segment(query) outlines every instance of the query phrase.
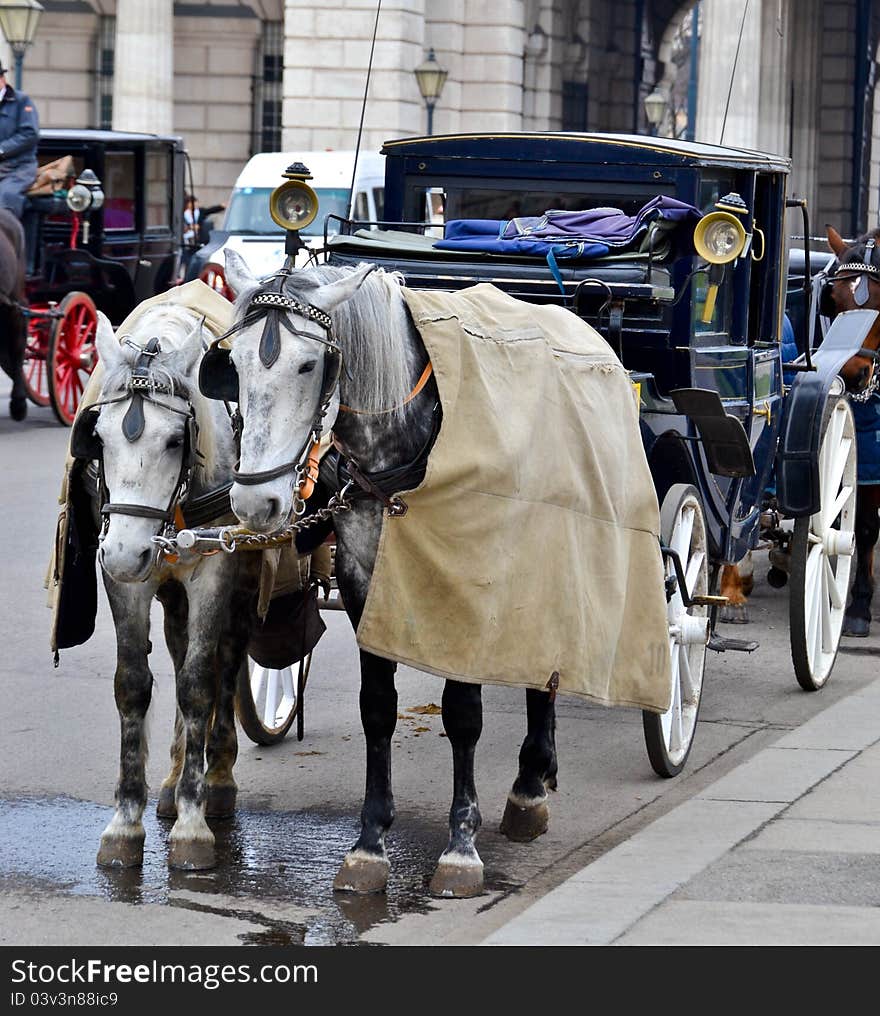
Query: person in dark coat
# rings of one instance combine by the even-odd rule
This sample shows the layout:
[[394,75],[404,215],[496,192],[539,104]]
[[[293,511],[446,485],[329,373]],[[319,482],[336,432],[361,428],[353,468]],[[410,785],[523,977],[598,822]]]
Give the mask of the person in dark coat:
[[20,219],[22,215],[26,192],[34,184],[37,173],[36,151],[39,137],[39,120],[35,104],[26,94],[16,91],[6,80],[7,69],[0,63],[0,207],[7,208]]

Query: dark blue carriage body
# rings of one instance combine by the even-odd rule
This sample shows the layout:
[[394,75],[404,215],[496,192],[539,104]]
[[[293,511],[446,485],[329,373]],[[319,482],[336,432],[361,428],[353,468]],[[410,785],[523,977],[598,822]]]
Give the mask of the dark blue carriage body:
[[[369,259],[402,272],[411,287],[449,289],[487,281],[527,301],[561,303],[596,327],[613,346],[640,389],[642,439],[660,499],[674,483],[692,483],[701,492],[708,518],[712,555],[716,563],[738,561],[755,545],[767,488],[774,483],[774,466],[785,404],[780,349],[786,283],[785,223],[787,160],[762,153],[638,136],[554,133],[550,134],[481,134],[417,138],[386,142],[385,226],[390,243],[365,235],[354,222],[328,244],[328,260],[339,265]],[[406,242],[405,232],[442,234],[446,222],[463,219],[508,221],[523,216],[539,216],[549,209],[578,210],[612,206],[631,216],[656,196],[674,198],[708,214],[731,192],[740,195],[746,209],[740,217],[748,240],[744,253],[713,276],[693,247],[693,222],[619,253],[592,259],[558,260],[555,272],[544,258],[494,252],[438,250],[421,238]],[[707,435],[677,393],[695,389],[716,394],[725,413],[740,423],[746,458],[750,449],[755,469],[720,469]],[[714,312],[705,308],[711,284],[717,283]]]

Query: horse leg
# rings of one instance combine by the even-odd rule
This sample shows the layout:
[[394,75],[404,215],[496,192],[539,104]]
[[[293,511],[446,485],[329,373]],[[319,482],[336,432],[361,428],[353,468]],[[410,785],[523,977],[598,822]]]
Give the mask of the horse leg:
[[479,895],[483,888],[483,865],[475,846],[475,839],[481,824],[481,820],[474,778],[474,758],[476,746],[482,730],[481,685],[446,680],[442,700],[442,716],[453,754],[453,800],[449,816],[449,841],[439,861],[429,887],[432,896],[466,898]]
[[874,548],[880,535],[880,516],[877,511],[880,500],[880,489],[872,485],[862,485],[857,488],[855,531],[856,545],[856,566],[849,605],[846,610],[843,629],[845,635],[860,637],[868,636],[870,631],[871,605],[874,590],[873,563]]
[[346,856],[334,880],[333,889],[363,893],[385,891],[387,884],[389,865],[385,845],[385,836],[394,819],[394,804],[391,783],[391,740],[396,726],[397,712],[397,694],[394,682],[396,663],[360,651],[361,675],[360,709],[367,750],[366,789],[361,815],[361,830],[359,838]]
[[747,623],[749,619],[746,607],[746,596],[743,578],[737,565],[724,565],[722,569],[720,588],[720,595],[727,597],[728,602],[722,609],[720,615],[720,621],[728,623]]
[[217,686],[215,693],[215,705],[207,748],[206,799],[206,815],[211,818],[230,818],[234,815],[237,795],[237,786],[233,774],[238,748],[234,707],[237,677],[246,649],[249,632],[248,621],[251,615],[251,606],[247,599],[252,587],[242,585],[240,579],[236,585],[237,593],[234,599],[229,621],[221,636],[216,659]]
[[[180,584],[176,582],[167,582],[160,587],[157,597],[163,605],[165,640],[174,665],[175,675],[179,672],[185,660],[188,641],[187,630],[187,599]],[[175,791],[183,766],[185,736],[182,716],[178,707],[176,712],[172,744],[170,750],[171,768],[160,788],[157,806],[157,816],[161,818],[176,819]]]
[[27,342],[27,327],[23,315],[15,308],[13,314],[15,319],[13,347],[13,357],[12,388],[10,400],[10,416],[15,421],[21,421],[26,418],[28,406],[27,399],[27,392],[24,379],[24,360]]
[[508,796],[499,830],[512,841],[529,842],[547,831],[550,813],[547,805],[548,789],[556,790],[557,761],[555,743],[555,704],[549,693],[528,689],[526,693],[527,705],[527,734],[520,751],[518,775]]
[[154,589],[148,585],[126,586],[104,578],[117,635],[117,664],[114,682],[115,699],[120,719],[120,771],[115,793],[116,811],[102,834],[97,859],[98,865],[117,866],[138,866],[142,864],[145,834],[142,819],[147,797],[145,770],[148,748],[145,718],[150,703],[153,679],[147,661],[150,649],[149,636],[149,609]]

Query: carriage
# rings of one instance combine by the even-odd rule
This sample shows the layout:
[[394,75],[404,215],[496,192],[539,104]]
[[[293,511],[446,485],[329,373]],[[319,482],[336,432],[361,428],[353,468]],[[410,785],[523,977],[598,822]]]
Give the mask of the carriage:
[[43,170],[27,199],[23,219],[26,242],[26,314],[28,333],[23,374],[29,399],[40,407],[50,405],[61,424],[71,425],[96,358],[94,340],[98,309],[117,325],[140,301],[164,291],[176,281],[180,261],[185,155],[181,138],[100,130],[42,130],[38,147],[38,161]]
[[[345,220],[326,241],[325,258],[332,265],[351,266],[365,260],[402,273],[408,285],[420,289],[457,289],[488,281],[521,300],[565,306],[598,329],[621,357],[638,400],[644,447],[660,504],[672,657],[673,707],[664,717],[644,712],[645,737],[652,766],[663,777],[680,773],[693,741],[706,651],[753,651],[757,642],[723,636],[716,625],[727,598],[721,594],[721,574],[759,544],[775,547],[790,579],[791,650],[797,681],[808,690],[827,682],[838,650],[854,542],[855,451],[852,418],[838,371],[860,347],[875,315],[869,311],[840,316],[821,345],[799,330],[797,362],[782,364],[780,342],[786,295],[786,231],[810,233],[805,204],[785,198],[789,161],[771,155],[680,141],[619,135],[530,134],[430,137],[386,142],[386,220],[379,224]],[[698,213],[677,223],[658,216],[632,238],[596,247],[596,233],[575,229],[556,213],[599,208],[636,217],[659,198],[685,203]],[[446,233],[462,240],[436,246]],[[793,225],[786,223],[787,207],[797,216]]]

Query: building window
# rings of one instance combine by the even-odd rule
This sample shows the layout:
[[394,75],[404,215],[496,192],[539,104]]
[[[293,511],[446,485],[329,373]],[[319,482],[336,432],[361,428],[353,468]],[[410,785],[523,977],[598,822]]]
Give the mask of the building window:
[[252,141],[252,154],[268,151],[280,151],[281,145],[283,55],[283,22],[267,21],[263,22],[258,65],[259,72],[254,81],[254,121]]
[[115,58],[115,16],[100,16],[99,21],[96,52],[95,87],[95,113],[96,127],[111,130],[113,113],[113,82]]
[[562,130],[580,132],[588,130],[588,85],[582,82],[570,81],[564,81],[562,96],[563,103],[562,114]]

